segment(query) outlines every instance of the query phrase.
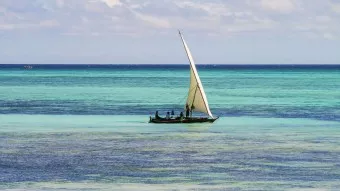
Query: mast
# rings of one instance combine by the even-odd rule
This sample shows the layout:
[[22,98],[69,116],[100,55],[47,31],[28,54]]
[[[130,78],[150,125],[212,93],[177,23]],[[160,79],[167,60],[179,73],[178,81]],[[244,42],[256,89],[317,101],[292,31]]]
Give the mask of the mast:
[[194,111],[202,112],[208,114],[210,118],[214,118],[210,110],[207,98],[202,84],[195,65],[192,55],[184,38],[180,31],[179,30],[179,34],[182,40],[183,45],[190,63],[190,83],[188,96],[186,104],[187,105]]

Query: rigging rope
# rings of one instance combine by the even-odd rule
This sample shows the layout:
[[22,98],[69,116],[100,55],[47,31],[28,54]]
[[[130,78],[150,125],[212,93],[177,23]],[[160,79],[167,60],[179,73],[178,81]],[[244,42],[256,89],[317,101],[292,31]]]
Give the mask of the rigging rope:
[[[177,108],[175,107],[178,105],[184,104],[183,103],[187,98],[188,95],[187,95],[183,96],[183,97],[178,103],[173,105],[173,110]],[[191,91],[194,91],[196,88],[197,87],[193,87],[193,88],[189,90],[189,94],[193,92]]]

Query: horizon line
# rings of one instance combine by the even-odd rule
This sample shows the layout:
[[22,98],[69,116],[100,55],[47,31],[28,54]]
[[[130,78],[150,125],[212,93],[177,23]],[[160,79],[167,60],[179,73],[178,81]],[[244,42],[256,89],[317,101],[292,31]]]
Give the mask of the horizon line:
[[[152,66],[156,65],[158,66],[163,65],[170,66],[168,65],[174,66],[178,65],[177,66],[187,65],[190,66],[186,63],[176,64],[131,64],[119,64],[117,63],[103,64],[89,63],[91,64],[79,63],[36,63],[32,64],[28,63],[0,63],[0,65],[131,65]],[[210,64],[204,63],[206,64],[200,63],[202,64],[196,64],[194,65],[205,66],[247,66],[251,65],[268,66],[297,66],[316,65],[340,65],[340,63],[315,63],[311,64],[307,63],[301,64],[302,63],[294,64],[263,64],[255,63],[249,64],[245,63],[239,64],[214,64],[208,63]]]

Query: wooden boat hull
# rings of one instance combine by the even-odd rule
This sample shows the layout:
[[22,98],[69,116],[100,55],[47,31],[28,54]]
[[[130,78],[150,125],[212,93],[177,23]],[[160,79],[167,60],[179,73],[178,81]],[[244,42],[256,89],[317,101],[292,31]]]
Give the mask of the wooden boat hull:
[[161,118],[155,119],[157,118],[151,118],[150,116],[150,120],[149,123],[167,124],[185,123],[211,123],[215,122],[218,118],[214,119],[206,118],[187,118],[181,119],[183,120],[176,118],[178,119],[169,119]]

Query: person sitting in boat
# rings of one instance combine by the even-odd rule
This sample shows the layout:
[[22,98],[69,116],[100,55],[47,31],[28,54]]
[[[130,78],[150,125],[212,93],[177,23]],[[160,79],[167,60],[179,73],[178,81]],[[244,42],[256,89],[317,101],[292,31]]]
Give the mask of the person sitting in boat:
[[174,110],[172,110],[171,113],[171,118],[174,118],[175,112],[174,114]]
[[189,116],[190,111],[189,106],[190,105],[186,104],[186,118],[190,117]]
[[155,114],[155,119],[160,119],[158,112],[157,110]]
[[170,112],[167,112],[166,117],[166,119],[170,119]]
[[193,106],[192,104],[190,111],[190,115],[192,118],[192,113],[195,108],[194,104]]
[[182,111],[180,114],[180,120],[183,120],[184,116]]

